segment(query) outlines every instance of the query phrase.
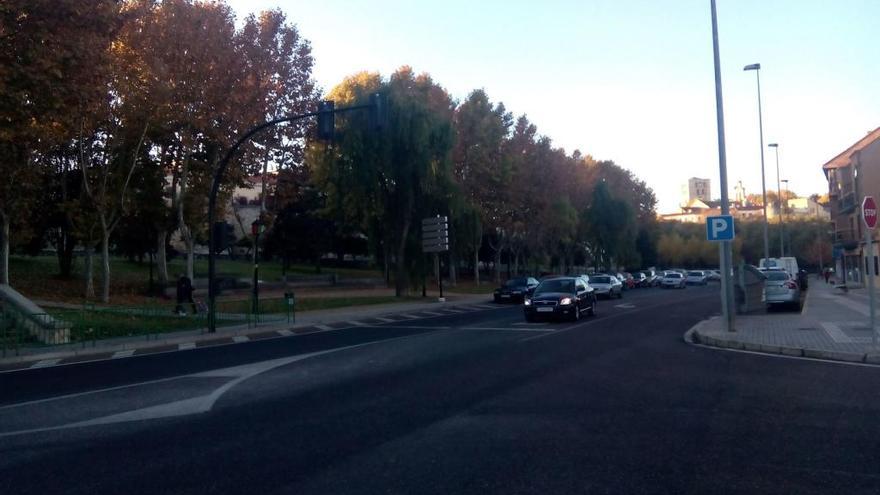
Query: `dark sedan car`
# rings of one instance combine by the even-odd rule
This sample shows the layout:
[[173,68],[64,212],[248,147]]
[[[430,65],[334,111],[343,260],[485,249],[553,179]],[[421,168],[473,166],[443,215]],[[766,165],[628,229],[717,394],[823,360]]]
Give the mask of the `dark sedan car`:
[[535,289],[531,297],[526,299],[523,307],[526,321],[533,322],[540,318],[563,318],[578,321],[583,313],[590,315],[595,315],[596,298],[595,291],[579,278],[575,277],[561,277],[542,281]]
[[504,285],[494,291],[494,300],[496,303],[505,302],[521,302],[540,284],[535,278],[529,277],[521,277],[508,280]]

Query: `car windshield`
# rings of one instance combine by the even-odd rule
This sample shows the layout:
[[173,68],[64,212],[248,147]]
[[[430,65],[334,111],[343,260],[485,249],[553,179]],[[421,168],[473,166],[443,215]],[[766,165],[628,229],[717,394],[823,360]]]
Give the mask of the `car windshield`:
[[521,287],[527,285],[527,279],[523,278],[514,278],[516,279],[511,279],[506,282],[505,285],[507,287]]
[[535,293],[537,295],[545,293],[555,293],[559,292],[568,293],[574,293],[575,281],[570,279],[554,279],[552,280],[548,280],[543,282],[536,288]]
[[688,276],[693,276],[698,277],[703,276],[703,273],[699,271],[692,271],[688,273]]
[[790,279],[788,275],[785,271],[768,271],[764,273],[766,274],[768,280],[775,281],[782,281]]
[[666,275],[667,278],[678,279],[682,277],[682,275],[678,273],[671,273]]
[[591,283],[606,284],[611,283],[611,281],[610,277],[606,276],[595,276],[590,279]]

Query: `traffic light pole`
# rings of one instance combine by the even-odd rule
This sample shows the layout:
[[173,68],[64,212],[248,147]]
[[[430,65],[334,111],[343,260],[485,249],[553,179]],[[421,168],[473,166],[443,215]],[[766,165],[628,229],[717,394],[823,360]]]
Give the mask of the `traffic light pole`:
[[216,215],[216,200],[223,177],[229,163],[240,147],[255,135],[268,128],[284,123],[292,122],[323,114],[330,115],[358,110],[379,108],[379,99],[371,97],[371,103],[367,104],[341,108],[327,108],[323,105],[318,111],[271,120],[250,129],[235,142],[224,155],[215,171],[208,201],[209,248],[208,259],[208,332],[216,332],[216,315],[215,311],[217,291],[215,278],[216,274],[216,263],[215,256],[217,241],[213,227]]

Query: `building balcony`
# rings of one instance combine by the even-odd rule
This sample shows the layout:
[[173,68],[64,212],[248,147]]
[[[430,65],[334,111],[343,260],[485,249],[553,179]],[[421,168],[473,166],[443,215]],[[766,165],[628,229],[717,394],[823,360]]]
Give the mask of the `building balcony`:
[[852,213],[855,209],[857,205],[856,202],[856,197],[854,192],[850,192],[842,194],[838,202],[838,208],[836,213],[841,215]]
[[855,229],[842,229],[834,232],[834,245],[849,250],[857,248],[859,244],[859,240],[858,231]]

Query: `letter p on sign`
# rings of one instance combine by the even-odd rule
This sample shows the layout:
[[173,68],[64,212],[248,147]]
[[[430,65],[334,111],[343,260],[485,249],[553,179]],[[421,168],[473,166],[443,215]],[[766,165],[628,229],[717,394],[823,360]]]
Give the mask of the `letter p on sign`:
[[734,239],[734,221],[732,215],[707,216],[707,240],[712,241],[729,241]]

